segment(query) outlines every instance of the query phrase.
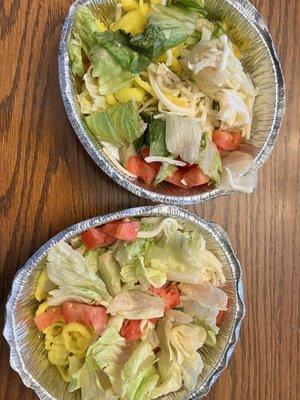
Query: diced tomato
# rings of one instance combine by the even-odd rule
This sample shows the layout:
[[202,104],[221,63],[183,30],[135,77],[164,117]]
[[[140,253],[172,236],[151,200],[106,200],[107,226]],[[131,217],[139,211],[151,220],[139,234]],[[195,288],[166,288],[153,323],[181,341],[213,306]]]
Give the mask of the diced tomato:
[[99,247],[104,247],[112,244],[116,242],[117,239],[112,237],[108,235],[104,232],[102,227],[98,227],[100,228],[91,228],[81,234],[80,237],[81,240],[87,249],[93,249]]
[[216,325],[219,327],[223,321],[225,316],[225,312],[224,310],[220,310],[217,316],[216,321]]
[[147,320],[153,324],[157,324],[155,323],[157,322],[159,318],[152,318]]
[[127,342],[132,342],[137,340],[141,338],[142,334],[141,327],[140,329],[140,324],[141,320],[125,320],[121,329],[120,334],[121,336],[125,338]]
[[224,150],[229,150],[233,151],[238,149],[240,145],[241,139],[241,134],[234,132],[229,132],[222,130],[217,130],[219,131],[214,131],[212,137],[213,142],[216,144],[218,148],[220,148]]
[[142,179],[143,181],[149,185],[150,185],[155,175],[155,173],[154,169],[152,169],[150,165],[145,162],[142,156],[130,156],[127,161],[126,168],[128,171]]
[[174,174],[165,179],[168,182],[174,185],[186,188],[186,186],[181,183],[181,181],[183,177],[186,172],[186,169],[182,168],[179,168],[178,170],[173,173]]
[[155,288],[151,286],[149,290],[160,297],[165,301],[165,311],[169,310],[176,307],[180,304],[180,294],[179,290],[175,284],[171,283],[160,288]]
[[139,222],[137,221],[114,221],[103,226],[103,232],[112,237],[123,240],[130,241],[134,240],[137,236],[139,229]]
[[150,153],[150,148],[148,147],[143,147],[141,151],[141,154],[143,158],[144,159],[148,157],[149,157]]
[[103,331],[106,326],[107,322],[107,318],[106,311],[105,307],[99,306],[95,306],[73,302],[64,302],[63,305],[63,312],[64,318],[66,323],[76,322],[85,324],[94,328],[95,332],[99,333]]
[[35,316],[34,321],[39,331],[41,331],[53,324],[59,321],[63,318],[63,310],[62,306],[57,306],[55,307],[49,307],[44,313],[37,316]]
[[210,177],[206,175],[205,175],[199,166],[192,166],[183,176],[182,181],[186,183],[186,187],[190,188],[208,183],[210,181]]

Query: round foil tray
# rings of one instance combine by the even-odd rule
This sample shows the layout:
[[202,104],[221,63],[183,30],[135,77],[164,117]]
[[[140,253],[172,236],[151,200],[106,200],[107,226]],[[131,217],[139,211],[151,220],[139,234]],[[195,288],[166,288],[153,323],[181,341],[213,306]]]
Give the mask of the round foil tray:
[[4,335],[10,347],[10,363],[13,369],[18,372],[24,384],[34,390],[40,399],[47,400],[80,400],[80,392],[70,394],[67,390],[67,385],[61,378],[56,368],[49,363],[44,346],[42,334],[38,332],[34,324],[33,318],[38,304],[34,297],[34,290],[48,250],[61,240],[67,240],[89,228],[101,225],[111,221],[129,217],[156,216],[166,216],[175,218],[200,230],[207,243],[207,248],[215,253],[223,265],[226,282],[224,289],[229,297],[228,310],[220,329],[216,345],[213,349],[205,346],[199,351],[202,355],[205,367],[198,379],[197,388],[189,394],[184,388],[161,398],[165,400],[184,399],[188,400],[197,399],[206,395],[230,359],[239,336],[240,328],[244,313],[243,292],[240,264],[232,248],[227,235],[218,225],[207,221],[194,214],[171,205],[159,205],[129,209],[90,219],[74,225],[61,232],[47,242],[35,253],[19,271],[14,279],[6,307],[6,318],[4,330]]
[[[254,159],[252,167],[247,173],[256,174],[258,170],[266,161],[273,150],[280,126],[284,110],[284,83],[280,63],[267,27],[261,15],[248,0],[207,0],[206,2],[209,12],[213,15],[226,20],[230,28],[230,36],[236,43],[247,42],[247,53],[243,60],[243,64],[253,80],[254,85],[259,91],[254,107],[252,129],[252,137],[250,144],[246,145],[245,151],[250,152]],[[127,176],[116,167],[103,152],[99,143],[93,136],[88,134],[88,129],[83,119],[78,105],[76,88],[78,84],[74,78],[69,67],[69,61],[67,45],[72,29],[74,15],[79,5],[85,5],[97,12],[104,21],[112,22],[115,15],[115,2],[111,0],[77,0],[72,5],[63,26],[59,51],[59,76],[61,92],[67,115],[81,143],[97,165],[111,178],[126,189],[139,196],[157,202],[178,205],[184,205],[204,202],[210,199],[233,192],[205,186],[188,189],[177,187],[167,183],[149,187],[138,180]]]

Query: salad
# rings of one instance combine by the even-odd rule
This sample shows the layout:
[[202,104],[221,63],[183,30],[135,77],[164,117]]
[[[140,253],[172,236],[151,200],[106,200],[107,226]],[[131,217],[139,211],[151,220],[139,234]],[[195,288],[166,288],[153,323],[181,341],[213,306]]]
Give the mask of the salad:
[[165,182],[184,188],[211,185],[250,192],[256,187],[253,179],[242,182],[237,178],[252,166],[252,157],[243,150],[243,143],[250,139],[253,107],[257,93],[248,74],[243,69],[243,50],[233,43],[227,33],[229,27],[225,21],[216,21],[209,18],[203,0],[148,0],[120,0],[117,4],[113,23],[104,22],[101,16],[86,6],[77,7],[71,37],[68,43],[70,66],[78,84],[78,103],[86,125],[108,158],[126,175],[141,180],[147,185],[158,185]]
[[215,347],[219,328],[226,313],[228,297],[221,288],[225,281],[221,262],[207,248],[205,240],[199,231],[173,218],[148,217],[139,219],[126,219],[89,229],[68,242],[60,242],[51,248],[47,255],[46,264],[37,282],[35,296],[39,304],[34,319],[36,327],[44,336],[44,347],[50,363],[57,367],[70,392],[81,390],[82,400],[93,400],[98,399],[149,400],[179,390],[182,386],[193,391],[204,366],[199,350],[204,346]]

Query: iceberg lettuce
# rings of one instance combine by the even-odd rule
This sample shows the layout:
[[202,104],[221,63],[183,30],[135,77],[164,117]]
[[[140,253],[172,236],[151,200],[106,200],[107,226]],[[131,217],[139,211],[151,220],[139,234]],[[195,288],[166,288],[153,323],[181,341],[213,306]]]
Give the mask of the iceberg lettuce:
[[132,101],[107,108],[107,111],[97,112],[84,117],[88,127],[98,140],[116,144],[116,145],[121,146],[130,143],[132,143],[143,134],[145,127],[144,123],[140,116],[136,107]]
[[121,316],[126,319],[134,320],[139,319],[145,319],[158,318],[163,316],[164,312],[164,301],[159,297],[153,295],[149,292],[135,288],[119,294],[111,301],[107,308],[107,312],[112,315],[116,315]]
[[213,142],[210,135],[204,132],[202,140],[202,145],[199,156],[197,161],[200,167],[204,173],[210,177],[213,181],[218,182],[220,179],[220,174],[222,171],[222,164],[219,152],[216,146]]
[[98,260],[98,269],[101,277],[105,283],[108,291],[111,296],[114,297],[121,292],[121,284],[120,267],[114,257],[111,251],[107,251],[100,256]]
[[154,364],[156,357],[152,350],[152,346],[146,341],[141,341],[133,351],[130,357],[124,366],[121,373],[122,381],[122,398],[125,400],[149,400],[153,398],[153,391],[158,381],[159,377],[153,364]]
[[55,289],[50,292],[51,296],[48,301],[49,305],[57,305],[67,300],[80,300],[81,302],[101,304],[106,305],[111,299],[103,281],[91,270],[87,264],[86,259],[77,252],[68,244],[64,242],[60,242],[49,250],[47,258],[47,273],[51,281],[56,284],[59,288]]

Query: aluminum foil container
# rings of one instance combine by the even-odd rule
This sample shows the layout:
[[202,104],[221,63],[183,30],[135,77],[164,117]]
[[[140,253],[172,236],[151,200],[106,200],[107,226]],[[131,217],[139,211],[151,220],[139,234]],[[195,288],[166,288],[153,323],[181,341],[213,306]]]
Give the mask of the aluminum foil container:
[[[284,83],[280,65],[272,40],[265,22],[260,14],[248,0],[207,0],[206,3],[210,12],[218,18],[225,19],[230,27],[230,35],[236,44],[246,41],[248,50],[243,62],[246,70],[250,75],[255,86],[259,91],[254,108],[252,129],[253,137],[245,152],[250,152],[254,159],[253,164],[247,174],[257,174],[258,169],[264,164],[272,152],[278,133],[284,110]],[[61,37],[59,53],[59,75],[61,91],[66,111],[70,121],[79,139],[96,164],[110,177],[126,189],[137,195],[155,202],[166,203],[178,205],[200,203],[219,196],[229,194],[229,191],[216,188],[198,187],[190,189],[180,188],[167,183],[151,187],[145,185],[141,182],[124,174],[107,158],[96,139],[87,133],[88,129],[83,119],[77,103],[77,90],[78,84],[70,72],[67,44],[70,37],[75,11],[81,5],[85,5],[96,11],[105,22],[112,22],[115,15],[115,0],[77,0],[73,4],[64,23]]]
[[213,251],[223,264],[226,281],[225,290],[229,296],[228,311],[221,327],[216,346],[212,348],[204,347],[201,351],[205,367],[198,380],[197,388],[190,393],[183,389],[163,397],[164,400],[179,399],[193,400],[206,395],[222,371],[227,365],[238,339],[240,328],[244,313],[243,292],[241,277],[241,267],[231,246],[227,234],[217,225],[207,221],[183,209],[168,205],[153,206],[134,208],[90,219],[74,225],[58,234],[42,246],[27,262],[19,271],[14,279],[11,292],[6,305],[6,319],[4,331],[4,335],[10,347],[10,363],[13,369],[18,372],[25,385],[33,389],[41,400],[80,400],[80,392],[71,394],[67,390],[67,384],[63,381],[55,367],[49,363],[44,348],[43,335],[37,331],[33,319],[38,304],[34,297],[34,290],[47,253],[50,248],[62,240],[67,240],[89,228],[101,225],[108,222],[128,217],[157,216],[166,216],[176,218],[185,223],[200,230],[206,241],[209,250]]

